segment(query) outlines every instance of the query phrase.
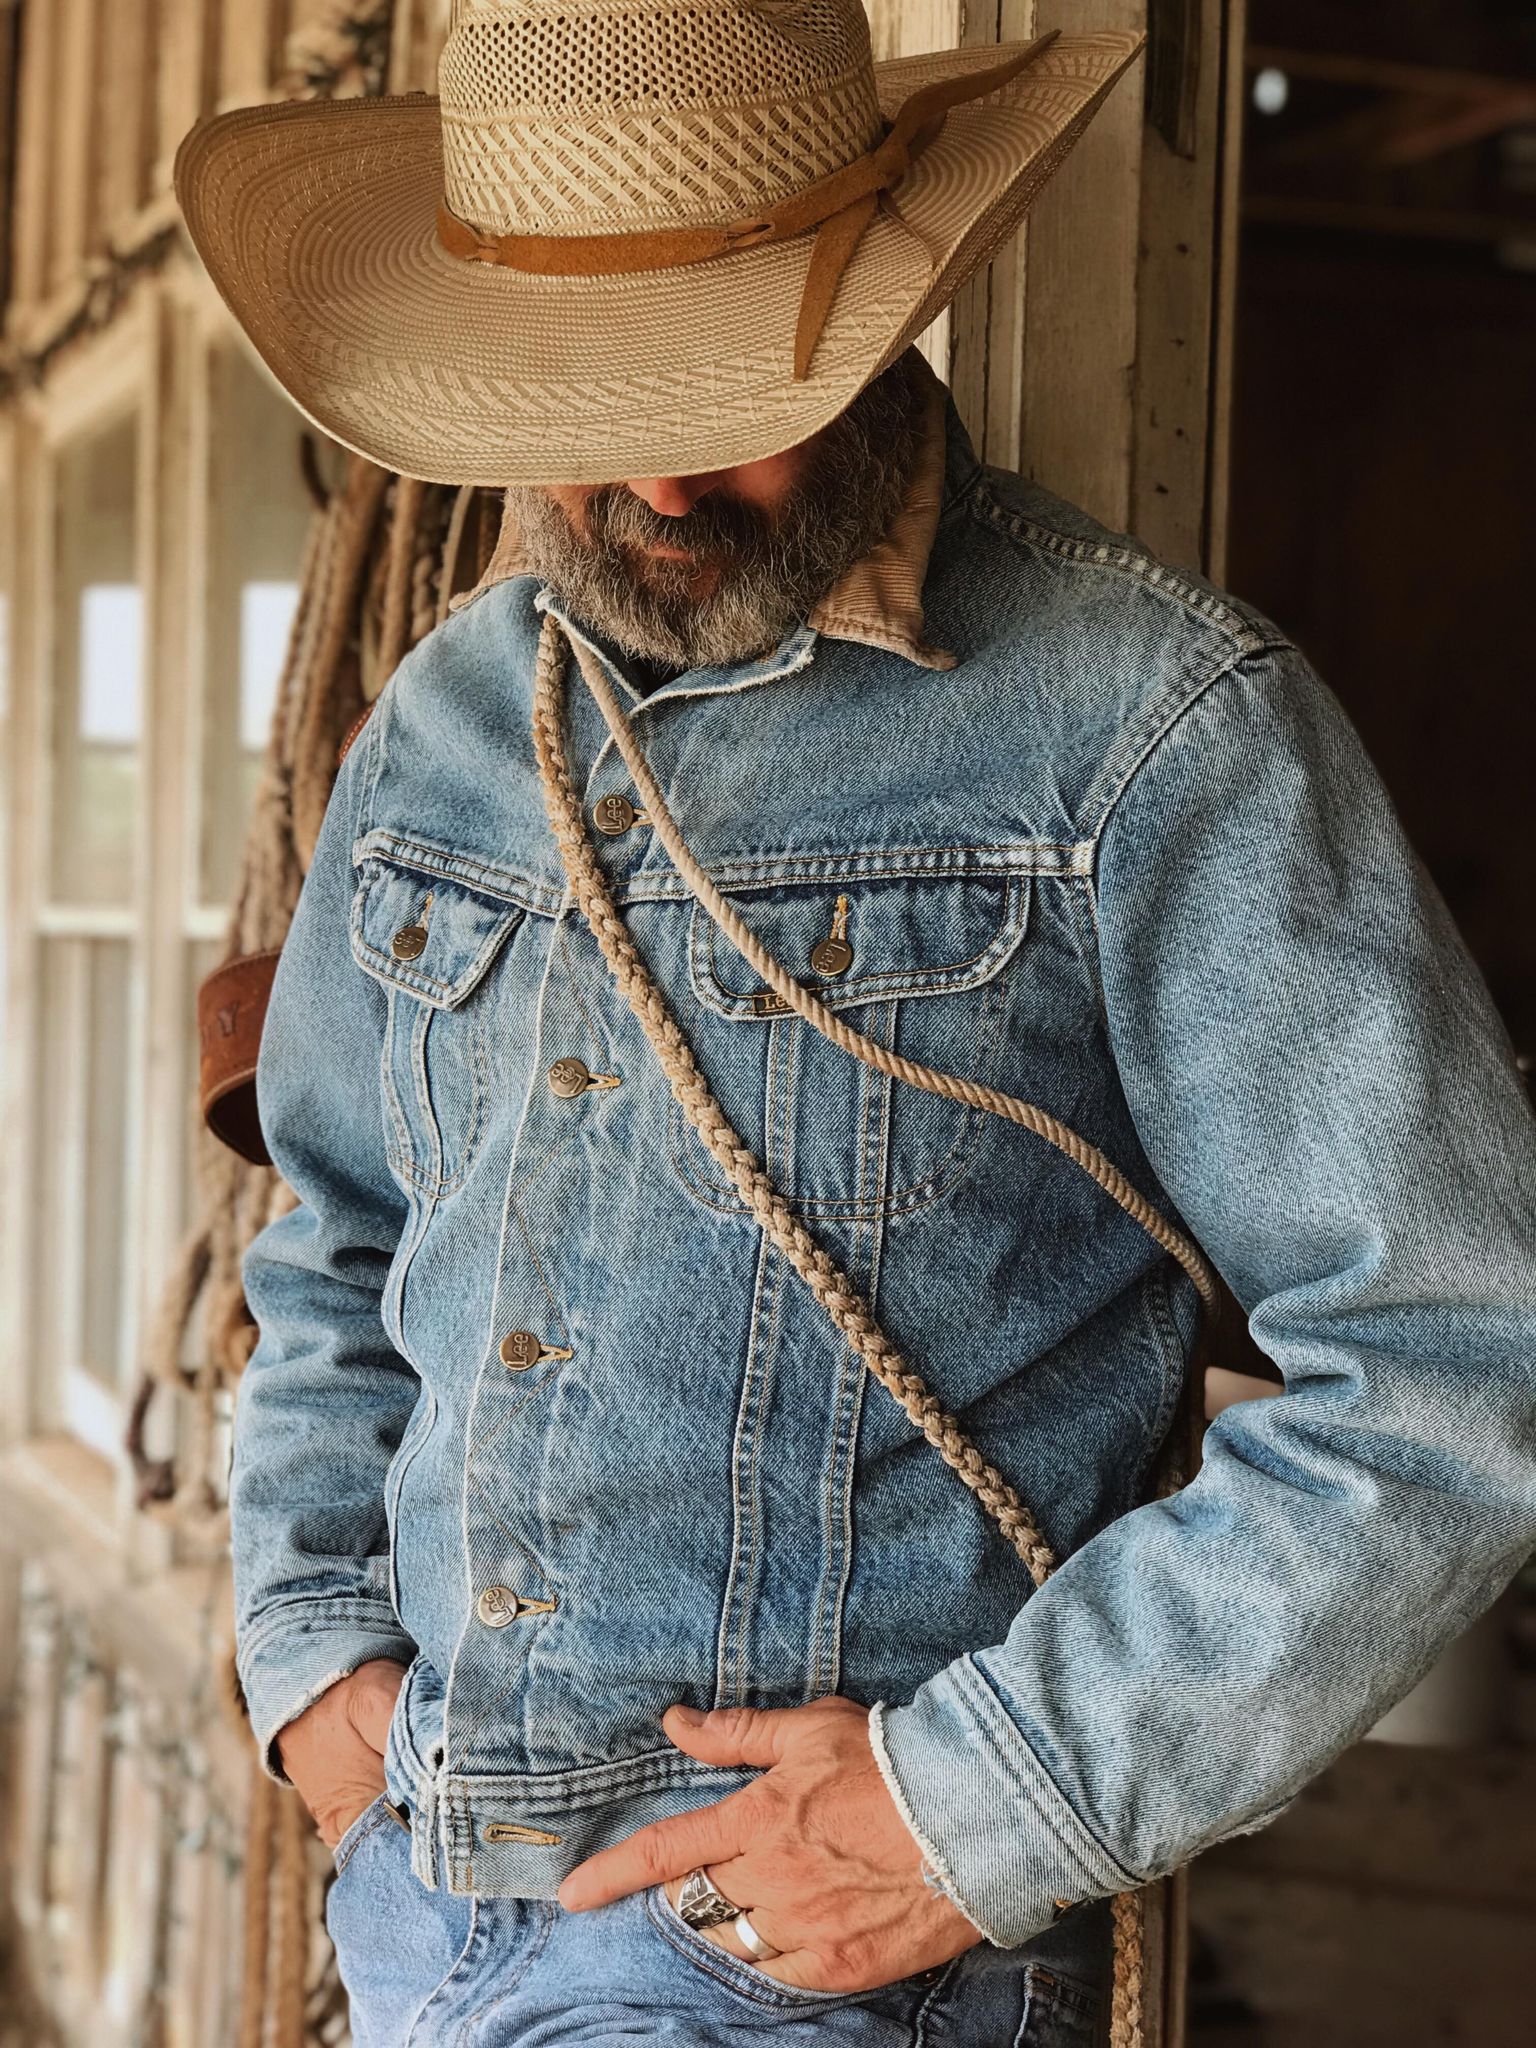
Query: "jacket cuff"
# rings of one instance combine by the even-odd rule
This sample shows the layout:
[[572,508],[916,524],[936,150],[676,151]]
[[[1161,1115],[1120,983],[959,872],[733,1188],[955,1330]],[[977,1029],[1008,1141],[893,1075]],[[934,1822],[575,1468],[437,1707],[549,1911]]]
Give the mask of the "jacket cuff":
[[242,1633],[237,1644],[236,1664],[262,1768],[276,1783],[290,1785],[276,1748],[276,1735],[334,1685],[368,1661],[387,1657],[409,1666],[418,1647],[403,1630],[391,1606],[354,1598],[290,1601],[264,1615],[256,1625]]
[[870,1714],[870,1740],[886,1786],[924,1855],[928,1876],[988,1941],[1001,1948],[1014,1948],[1050,1927],[1063,1905],[1134,1888],[1138,1880],[1121,1868],[1083,1824],[1051,1779],[974,1660],[966,1655],[924,1685],[908,1706],[891,1708],[877,1702]]

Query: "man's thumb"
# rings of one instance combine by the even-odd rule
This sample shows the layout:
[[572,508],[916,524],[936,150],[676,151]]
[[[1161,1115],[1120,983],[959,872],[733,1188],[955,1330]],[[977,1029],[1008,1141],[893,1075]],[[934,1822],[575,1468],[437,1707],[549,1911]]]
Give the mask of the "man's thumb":
[[362,1665],[353,1673],[345,1694],[348,1720],[358,1735],[381,1757],[385,1752],[389,1726],[404,1675],[404,1667],[392,1660],[378,1659]]
[[672,1706],[663,1717],[662,1727],[669,1740],[683,1752],[703,1762],[769,1767],[782,1760],[785,1729],[792,1710],[775,1709],[727,1708],[705,1712],[684,1706]]

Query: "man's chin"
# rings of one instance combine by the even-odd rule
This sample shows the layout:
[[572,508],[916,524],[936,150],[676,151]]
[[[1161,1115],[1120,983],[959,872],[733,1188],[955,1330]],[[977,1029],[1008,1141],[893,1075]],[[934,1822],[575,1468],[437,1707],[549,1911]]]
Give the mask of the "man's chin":
[[655,595],[696,604],[707,602],[718,591],[723,571],[720,564],[695,558],[658,554],[642,547],[625,550],[626,564],[636,584]]

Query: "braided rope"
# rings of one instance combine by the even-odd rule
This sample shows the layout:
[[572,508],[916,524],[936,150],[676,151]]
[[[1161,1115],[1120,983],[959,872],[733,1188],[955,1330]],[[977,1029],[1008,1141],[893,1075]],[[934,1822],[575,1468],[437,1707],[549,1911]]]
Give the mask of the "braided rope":
[[690,1047],[638,955],[610,895],[585,831],[580,800],[570,777],[559,729],[559,693],[565,670],[559,624],[548,618],[540,639],[532,734],[549,816],[572,891],[625,998],[651,1042],[676,1100],[767,1236],[791,1263],[854,1351],[992,1516],[1039,1586],[1054,1567],[1055,1557],[1018,1493],[980,1453],[918,1375],[908,1370],[856,1289],[800,1221],[728,1121],[699,1070]]
[[[544,621],[537,653],[532,732],[547,812],[573,895],[626,1001],[647,1035],[675,1098],[770,1240],[791,1263],[855,1353],[972,1492],[1040,1587],[1057,1561],[1020,1494],[982,1455],[918,1374],[907,1369],[862,1297],[804,1227],[730,1124],[697,1066],[690,1047],[631,941],[598,866],[564,750],[560,722],[568,649],[559,624],[551,614]],[[1208,1305],[1215,1303],[1215,1284],[1203,1257],[1124,1178],[1105,1156],[1044,1110],[899,1058],[843,1025],[768,954],[719,894],[686,847],[607,680],[577,642],[577,659],[664,847],[687,884],[744,957],[800,1016],[856,1058],[930,1091],[1001,1115],[1039,1134],[1082,1168],[1188,1272]],[[1135,1890],[1114,1897],[1110,2048],[1146,2048],[1145,1894]]]
[[985,1110],[1027,1129],[1056,1148],[1087,1174],[1187,1272],[1209,1308],[1217,1299],[1215,1283],[1205,1259],[1188,1238],[1174,1228],[1102,1152],[1046,1110],[973,1081],[927,1068],[865,1037],[818,1001],[766,950],[687,848],[609,681],[588,649],[576,642],[576,656],[584,679],[597,701],[654,830],[678,872],[734,946],[783,1001],[815,1029],[853,1057],[894,1078],[969,1107]]

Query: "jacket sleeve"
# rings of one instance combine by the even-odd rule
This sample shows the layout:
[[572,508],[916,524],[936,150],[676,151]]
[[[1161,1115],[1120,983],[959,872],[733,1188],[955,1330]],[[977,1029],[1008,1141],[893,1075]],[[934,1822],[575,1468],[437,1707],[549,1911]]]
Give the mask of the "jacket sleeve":
[[1095,1897],[1165,1874],[1215,1842],[1262,1825],[1415,1683],[1449,1641],[1488,1607],[1536,1543],[1536,1134],[1512,1054],[1488,997],[1344,713],[1292,648],[1239,660],[1166,724],[1123,786],[1100,836],[1096,884],[1104,997],[1117,1067],[1143,1143],[1165,1188],[1241,1302],[1256,1341],[1283,1372],[1284,1393],[1227,1408],[1206,1432],[1202,1468],[1186,1491],[1118,1518],[1081,1547],[1023,1607],[1005,1642],[961,1657],[902,1706],[874,1708],[870,1731],[889,1784],[944,1890],[996,1944],[1014,1946],[1051,1922],[1053,1900]]
[[350,954],[351,855],[359,798],[379,720],[374,719],[342,764],[277,970],[258,1055],[256,1093],[270,1155],[299,1203],[263,1229],[245,1252],[242,1277],[260,1337],[237,1392],[230,1491],[237,1666],[264,1768],[286,1783],[273,1737],[335,1682],[371,1658],[411,1659],[417,1647],[403,1630],[391,1600],[384,1488],[386,1470],[417,1400],[419,1377],[390,1340],[381,1317],[386,1279],[406,1221],[407,1205],[386,1164],[379,1081],[385,996]]

